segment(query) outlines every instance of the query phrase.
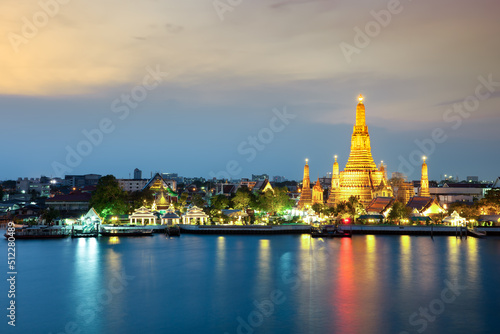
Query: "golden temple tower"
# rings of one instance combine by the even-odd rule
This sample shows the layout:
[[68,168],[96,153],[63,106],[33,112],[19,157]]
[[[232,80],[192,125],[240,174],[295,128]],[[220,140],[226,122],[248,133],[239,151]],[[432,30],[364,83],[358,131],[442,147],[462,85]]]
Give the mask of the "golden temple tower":
[[422,168],[421,183],[419,192],[419,196],[424,197],[430,197],[429,187],[428,174],[428,168],[426,162],[426,158],[424,155],[423,160]]
[[312,197],[312,204],[324,204],[323,195],[323,189],[320,183],[319,176],[317,180],[317,181],[314,187],[313,186]]
[[371,150],[370,138],[367,125],[366,125],[364,100],[362,95],[358,98],[359,102],[356,109],[356,122],[354,126],[351,142],[351,149],[349,158],[344,171],[340,173],[340,201],[347,201],[350,196],[357,196],[363,205],[369,204],[373,197],[373,190],[380,185],[384,176],[384,171],[378,169],[372,157]]
[[339,165],[337,161],[337,155],[335,155],[335,161],[333,165],[332,175],[331,186],[330,192],[328,200],[327,205],[331,207],[335,206],[340,200],[340,176]]
[[298,204],[298,208],[300,209],[309,208],[312,204],[312,195],[310,186],[309,167],[308,163],[308,159],[306,159],[306,163],[304,167],[304,173],[302,187],[301,196]]

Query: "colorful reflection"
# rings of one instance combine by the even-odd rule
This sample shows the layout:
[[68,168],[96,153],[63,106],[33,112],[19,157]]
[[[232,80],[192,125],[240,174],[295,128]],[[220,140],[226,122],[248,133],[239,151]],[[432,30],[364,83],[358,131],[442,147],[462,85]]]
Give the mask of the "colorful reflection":
[[112,236],[108,238],[108,244],[119,244],[120,242],[120,241],[119,237],[115,236]]
[[339,332],[344,333],[348,333],[355,332],[353,325],[359,314],[359,306],[357,302],[357,290],[355,286],[356,276],[354,264],[351,238],[342,238],[340,241],[341,244],[338,255],[339,265],[337,275],[337,280],[332,282],[335,284],[331,287],[331,293],[332,305],[338,306],[333,309],[334,313],[332,316],[336,319],[339,326]]
[[216,261],[216,270],[218,275],[219,275],[224,271],[226,260],[226,239],[224,236],[220,236],[217,238],[216,253],[215,259]]
[[479,259],[479,244],[480,240],[473,238],[469,237],[467,240],[467,252],[466,256],[467,270],[468,281],[472,284],[477,283],[479,272],[478,274],[479,266],[480,257]]
[[259,242],[258,261],[258,265],[259,277],[266,280],[269,278],[270,270],[270,255],[271,249],[270,244],[270,240],[266,239],[261,239]]
[[400,238],[400,245],[401,243],[400,252],[400,257],[401,277],[401,281],[404,288],[408,288],[412,278],[412,265],[411,242],[411,237],[407,235],[402,235]]
[[448,271],[447,273],[449,277],[457,277],[461,266],[460,265],[460,246],[462,241],[454,237],[448,237],[447,239],[448,267]]
[[366,274],[366,278],[370,281],[376,281],[377,265],[377,258],[376,241],[376,237],[373,235],[366,235],[366,255],[365,262]]

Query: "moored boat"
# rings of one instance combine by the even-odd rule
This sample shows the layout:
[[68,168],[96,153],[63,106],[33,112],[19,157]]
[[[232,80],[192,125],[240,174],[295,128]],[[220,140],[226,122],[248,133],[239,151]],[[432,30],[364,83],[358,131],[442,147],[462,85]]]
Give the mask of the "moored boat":
[[173,226],[167,226],[165,230],[166,235],[171,236],[180,236],[181,234],[181,232],[179,226],[175,226],[177,225]]
[[132,236],[152,236],[154,232],[150,229],[141,229],[121,228],[117,228],[115,229],[103,229],[99,232],[101,236],[123,236],[123,237],[127,236],[131,237]]
[[330,238],[341,238],[348,237],[348,238],[352,237],[352,235],[351,231],[349,231],[343,230],[335,226],[331,225],[326,225],[328,226],[322,226],[324,227],[314,229],[311,233],[311,237],[315,238],[319,237]]
[[4,234],[4,236],[7,240],[9,237],[13,237],[17,240],[20,239],[56,239],[65,238],[70,236],[70,231],[65,229],[55,228],[50,228],[25,228],[15,229],[12,236],[9,232]]

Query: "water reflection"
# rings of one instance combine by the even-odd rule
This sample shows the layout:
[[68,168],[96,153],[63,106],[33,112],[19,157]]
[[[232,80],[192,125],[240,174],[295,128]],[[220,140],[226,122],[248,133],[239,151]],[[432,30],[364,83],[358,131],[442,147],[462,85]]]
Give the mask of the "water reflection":
[[76,248],[74,260],[76,284],[83,284],[92,286],[98,278],[99,270],[99,246],[96,238],[78,238],[76,241]]
[[377,262],[376,239],[375,235],[366,235],[366,255],[365,259],[366,277],[368,281],[376,281],[376,275],[378,263]]
[[226,241],[225,237],[221,236],[220,235],[217,239],[216,250],[216,254],[215,258],[216,262],[216,271],[218,276],[220,276],[224,270],[226,261]]
[[270,278],[270,255],[271,249],[270,244],[270,240],[266,239],[262,239],[259,241],[258,260],[258,275],[262,282],[267,282]]
[[115,236],[112,236],[108,238],[108,244],[119,244],[120,242],[120,241],[119,237]]
[[346,333],[351,333],[356,332],[353,327],[358,310],[356,305],[357,293],[355,286],[355,270],[353,261],[352,242],[352,238],[342,238],[340,241],[341,245],[339,252],[339,265],[337,279],[332,281],[334,283],[330,290],[331,296],[331,303],[337,307],[332,308],[333,312],[332,317],[336,318],[339,324],[339,332]]
[[412,265],[411,242],[411,237],[406,235],[400,236],[401,251],[400,255],[401,281],[403,289],[409,288],[412,278]]
[[456,278],[458,275],[460,267],[460,245],[462,241],[454,237],[447,237],[447,260],[448,266],[447,264],[448,270],[447,274],[449,278],[450,277]]
[[470,236],[467,240],[467,252],[466,257],[468,281],[472,284],[476,284],[478,279],[479,261],[479,240],[475,238],[470,238]]

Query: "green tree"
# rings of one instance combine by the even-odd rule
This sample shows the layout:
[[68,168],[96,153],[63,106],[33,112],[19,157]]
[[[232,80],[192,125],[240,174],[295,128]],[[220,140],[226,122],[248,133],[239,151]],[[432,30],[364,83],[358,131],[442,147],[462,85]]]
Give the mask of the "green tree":
[[128,208],[127,202],[127,193],[121,189],[115,177],[111,175],[107,175],[100,179],[90,201],[90,207],[92,207],[104,218],[114,215],[121,215],[126,213]]
[[320,215],[320,214],[324,213],[325,209],[323,204],[319,203],[316,203],[312,205],[312,209],[316,214]]
[[60,217],[60,213],[59,210],[56,210],[52,208],[51,208],[44,210],[42,213],[42,219],[44,219],[46,224],[50,224],[51,223],[56,219]]
[[196,206],[201,208],[205,206],[205,202],[201,195],[199,194],[195,194],[197,195],[194,195],[191,201],[192,204]]
[[232,198],[233,206],[236,209],[245,210],[249,207],[255,206],[256,198],[256,196],[246,187],[240,187],[237,191],[233,199]]
[[225,196],[220,194],[221,195],[216,195],[212,197],[211,202],[211,207],[215,209],[216,210],[221,210],[227,208],[229,205],[230,200]]
[[500,189],[490,189],[485,193],[484,200],[497,204],[500,204]]
[[265,211],[274,215],[288,209],[291,209],[294,203],[289,197],[287,188],[275,188],[274,192],[269,190],[263,193],[258,196],[258,206],[260,210]]
[[336,211],[338,215],[344,216],[348,216],[350,218],[354,221],[361,215],[364,214],[365,210],[358,197],[356,196],[350,196],[347,201],[340,202],[336,207]]
[[398,201],[394,202],[394,203],[388,216],[388,220],[392,222],[396,222],[401,223],[399,222],[403,219],[408,219],[410,216],[411,212],[411,208],[408,207],[402,203]]
[[151,206],[154,200],[154,194],[152,190],[150,189],[145,189],[141,191],[135,191],[128,194],[129,212],[133,212],[134,210],[139,208],[142,206]]

